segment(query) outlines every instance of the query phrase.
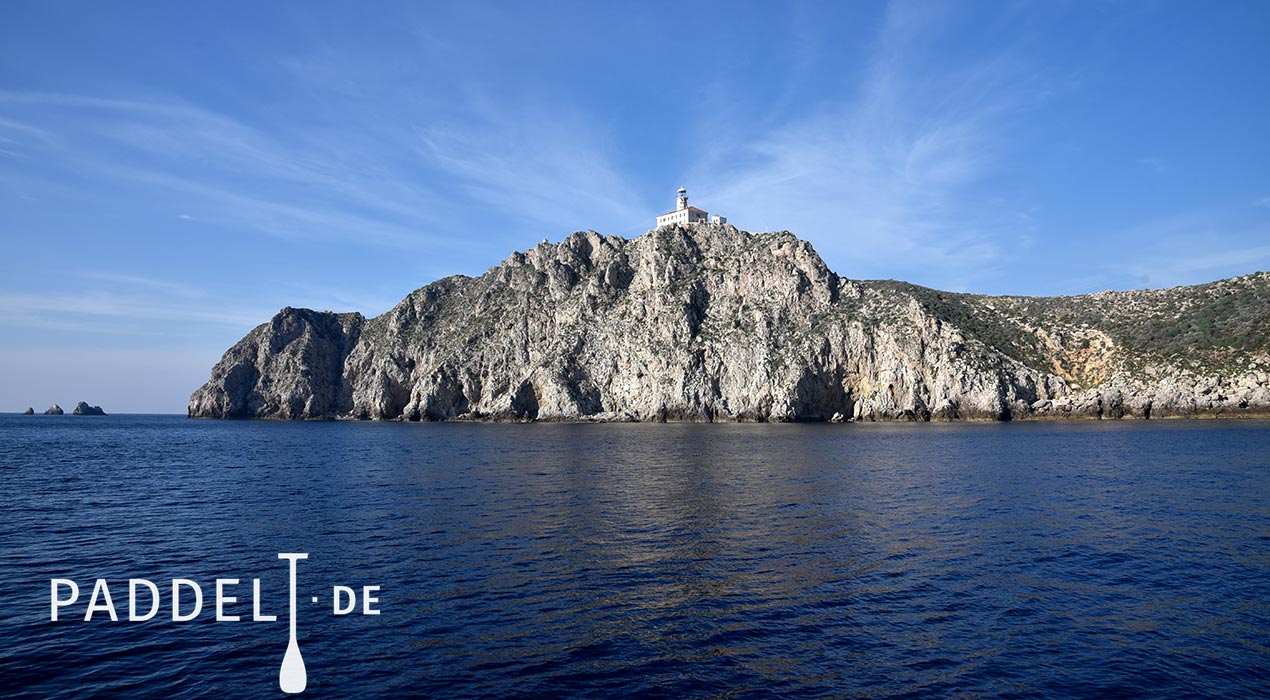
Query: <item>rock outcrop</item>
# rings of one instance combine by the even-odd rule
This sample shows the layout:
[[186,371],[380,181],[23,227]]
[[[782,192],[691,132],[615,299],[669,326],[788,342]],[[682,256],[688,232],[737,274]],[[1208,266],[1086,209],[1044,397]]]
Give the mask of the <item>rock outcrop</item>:
[[79,401],[73,411],[73,415],[98,416],[102,416],[107,415],[100,406],[90,406],[87,402]]
[[230,348],[189,402],[189,416],[232,418],[423,420],[847,421],[852,420],[982,420],[1251,415],[1270,415],[1270,314],[1270,275],[1262,273],[1197,287],[1064,298],[989,297],[941,292],[902,283],[847,280],[830,271],[810,245],[787,232],[750,234],[724,224],[661,227],[633,240],[583,231],[511,256],[479,278],[449,277],[417,290],[388,312],[376,317],[286,308]]
[[58,404],[54,404],[44,411],[44,415],[63,415],[64,411]]
[[33,407],[28,407],[24,410],[23,415],[34,415],[34,411]]

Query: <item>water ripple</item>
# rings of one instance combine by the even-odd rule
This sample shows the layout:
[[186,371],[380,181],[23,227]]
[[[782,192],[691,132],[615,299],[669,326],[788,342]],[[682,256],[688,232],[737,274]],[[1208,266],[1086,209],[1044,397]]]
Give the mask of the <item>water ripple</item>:
[[[263,579],[265,609],[284,613],[286,574],[275,553],[306,550],[301,596],[335,584],[379,584],[382,615],[335,617],[319,606],[302,608],[300,636],[314,697],[571,698],[878,698],[1268,697],[1270,685],[1270,423],[1258,421],[977,426],[899,425],[428,425],[190,421],[171,417],[115,416],[97,419],[0,416],[0,552],[1,635],[0,666],[7,698],[274,696],[287,623],[215,623],[208,607],[194,623],[173,623],[167,606],[149,623],[82,621],[83,605],[97,576],[111,580],[116,606],[126,615],[127,578],[195,578],[209,591],[215,578]],[[82,603],[61,623],[48,622],[49,578],[77,579]],[[238,588],[240,614],[250,609],[248,585]]]

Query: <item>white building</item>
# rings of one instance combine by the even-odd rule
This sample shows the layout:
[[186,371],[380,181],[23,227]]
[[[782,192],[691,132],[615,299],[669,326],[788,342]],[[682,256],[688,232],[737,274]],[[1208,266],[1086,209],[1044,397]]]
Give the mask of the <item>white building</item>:
[[681,187],[677,193],[676,209],[656,217],[656,227],[660,227],[674,224],[685,224],[710,222],[723,224],[727,223],[726,218],[718,215],[712,217],[705,211],[696,207],[688,206],[687,188]]

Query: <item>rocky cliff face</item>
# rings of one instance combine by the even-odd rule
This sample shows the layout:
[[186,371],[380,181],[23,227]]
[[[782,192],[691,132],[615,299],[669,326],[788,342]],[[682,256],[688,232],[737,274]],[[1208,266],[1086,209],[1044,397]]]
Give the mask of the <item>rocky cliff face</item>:
[[[512,256],[479,278],[449,277],[415,291],[388,313],[374,317],[286,308],[227,351],[207,383],[190,397],[189,415],[198,417],[343,418],[410,421],[460,419],[770,421],[811,420],[1000,420],[1026,418],[1270,414],[1270,275],[1263,273],[1198,287],[1048,299],[951,294],[894,282],[844,280],[828,269],[810,245],[787,232],[753,235],[724,224],[660,228],[633,240],[584,231]],[[1209,333],[1191,339],[1189,329],[1208,323]]]

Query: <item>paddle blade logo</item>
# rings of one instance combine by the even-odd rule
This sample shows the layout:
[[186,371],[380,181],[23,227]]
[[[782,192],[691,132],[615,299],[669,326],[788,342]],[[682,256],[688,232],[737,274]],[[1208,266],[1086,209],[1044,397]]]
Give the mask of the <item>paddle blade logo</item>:
[[307,673],[302,655],[299,649],[296,630],[296,594],[297,560],[307,558],[307,553],[279,553],[279,559],[288,559],[290,567],[290,603],[289,640],[279,673],[279,686],[284,693],[302,693],[307,685]]

